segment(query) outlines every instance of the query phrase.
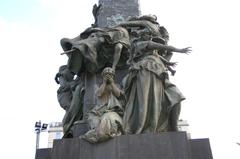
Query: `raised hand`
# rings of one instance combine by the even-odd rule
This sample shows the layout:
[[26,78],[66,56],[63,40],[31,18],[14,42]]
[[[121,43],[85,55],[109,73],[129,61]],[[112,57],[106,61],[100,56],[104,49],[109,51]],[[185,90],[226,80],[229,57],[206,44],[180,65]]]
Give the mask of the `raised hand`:
[[191,53],[192,50],[191,47],[185,47],[187,48],[179,49],[180,54],[181,53],[183,53],[187,54]]
[[108,79],[105,75],[103,78],[103,83],[106,84],[108,83]]

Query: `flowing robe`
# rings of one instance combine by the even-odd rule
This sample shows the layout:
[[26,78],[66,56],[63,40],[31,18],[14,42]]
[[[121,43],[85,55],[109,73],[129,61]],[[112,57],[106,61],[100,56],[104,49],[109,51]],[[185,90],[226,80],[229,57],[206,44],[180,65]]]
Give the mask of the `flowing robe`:
[[133,134],[147,133],[149,132],[156,133],[166,131],[168,131],[169,123],[169,114],[172,108],[177,104],[181,102],[184,98],[180,91],[178,90],[176,86],[169,82],[168,78],[167,69],[164,64],[159,57],[154,54],[154,50],[148,50],[148,42],[139,41],[135,43],[133,54],[134,62],[130,68],[130,72],[125,79],[124,83],[125,87],[125,92],[127,99],[127,103],[125,109],[123,120],[123,126],[126,133]]
[[122,53],[126,55],[121,56],[118,66],[126,66],[126,61],[128,58],[128,50],[130,46],[129,36],[127,30],[122,27],[116,27],[114,28],[89,28],[84,31],[81,35],[75,38],[71,39],[64,38],[61,40],[61,44],[64,51],[68,51],[74,48],[74,52],[68,54],[69,59],[68,60],[68,68],[75,74],[81,75],[79,74],[86,71],[93,73],[96,73],[105,67],[113,62],[114,49],[115,45],[119,43],[123,45]]

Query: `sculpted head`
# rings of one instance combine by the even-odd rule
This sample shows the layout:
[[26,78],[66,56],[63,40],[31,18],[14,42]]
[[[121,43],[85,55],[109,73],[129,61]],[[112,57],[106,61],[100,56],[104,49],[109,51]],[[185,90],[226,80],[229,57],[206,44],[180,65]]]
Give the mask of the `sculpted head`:
[[115,72],[111,67],[107,67],[103,70],[102,75],[103,77],[108,76],[116,77],[115,76]]

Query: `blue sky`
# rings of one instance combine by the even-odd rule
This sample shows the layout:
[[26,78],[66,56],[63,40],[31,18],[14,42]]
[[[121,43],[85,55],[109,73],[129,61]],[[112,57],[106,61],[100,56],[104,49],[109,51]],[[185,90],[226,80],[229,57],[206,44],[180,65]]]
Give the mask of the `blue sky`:
[[2,16],[11,20],[20,20],[28,18],[30,16],[31,16],[30,12],[32,13],[34,10],[39,9],[39,4],[37,4],[37,1],[31,0],[2,0],[0,3],[0,12],[1,16]]
[[44,20],[41,18],[46,18],[48,14],[48,13],[45,12],[48,10],[44,10],[43,6],[41,6],[38,0],[1,0],[0,3],[0,13],[1,17],[5,18],[10,21],[23,21],[28,22],[26,21],[31,21]]
[[[0,83],[0,93],[1,101],[0,122],[1,126],[0,137],[0,149],[5,151],[1,152],[0,158],[23,158],[30,159],[34,158],[35,136],[33,129],[35,121],[41,120],[44,122],[61,121],[64,114],[63,110],[59,107],[56,96],[58,86],[54,81],[54,76],[60,66],[66,63],[67,57],[59,55],[62,51],[59,42],[62,37],[72,38],[76,36],[93,23],[93,19],[91,11],[93,5],[98,0],[0,0],[0,70],[1,74]],[[159,23],[167,28],[170,34],[170,44],[179,47],[192,46],[194,52],[187,56],[174,55],[173,61],[178,61],[177,72],[171,79],[181,90],[187,98],[183,103],[181,118],[188,121],[190,125],[190,131],[193,138],[200,138],[209,137],[215,159],[239,159],[240,146],[234,143],[240,142],[239,114],[240,110],[239,93],[240,88],[239,59],[239,52],[240,22],[238,21],[240,13],[238,0],[204,0],[198,1],[184,0],[180,1],[174,0],[165,1],[153,0],[140,0],[141,4],[142,14],[153,14],[157,15]],[[46,140],[39,146],[46,147]]]

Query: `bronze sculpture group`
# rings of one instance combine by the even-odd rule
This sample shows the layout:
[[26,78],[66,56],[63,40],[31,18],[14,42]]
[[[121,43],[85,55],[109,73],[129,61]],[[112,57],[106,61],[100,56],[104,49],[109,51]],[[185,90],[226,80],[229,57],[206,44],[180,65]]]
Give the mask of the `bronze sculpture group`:
[[[181,107],[181,101],[185,99],[183,95],[174,84],[169,81],[169,71],[173,76],[176,71],[172,68],[177,64],[170,61],[174,52],[187,54],[191,52],[190,47],[179,49],[168,45],[169,36],[167,30],[157,22],[156,16],[150,15],[144,15],[146,16],[134,17],[111,28],[99,28],[94,25],[86,30],[75,38],[71,39],[64,38],[60,41],[64,52],[68,57],[67,65],[61,66],[59,72],[56,76],[56,82],[60,84],[58,92],[58,99],[61,107],[67,111],[63,119],[64,137],[72,137],[71,130],[74,123],[79,120],[86,120],[89,130],[79,137],[93,143],[104,141],[116,136],[124,134],[157,133],[169,131],[177,131],[177,123]],[[102,82],[97,86],[93,95],[97,99],[94,107],[87,112],[83,112],[83,100],[86,89],[83,77],[86,72],[93,74],[101,74]],[[117,83],[114,78],[118,69],[129,69],[121,83]]]

